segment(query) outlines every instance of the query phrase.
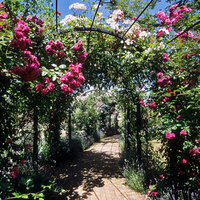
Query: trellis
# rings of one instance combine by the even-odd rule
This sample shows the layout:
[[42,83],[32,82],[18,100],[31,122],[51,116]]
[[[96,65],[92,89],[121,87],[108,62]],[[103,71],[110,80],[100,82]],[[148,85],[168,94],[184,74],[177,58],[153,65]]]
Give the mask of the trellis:
[[[106,30],[105,29],[93,28],[94,21],[97,14],[99,8],[102,2],[102,1],[103,0],[100,0],[95,12],[95,14],[94,16],[90,27],[77,27],[73,29],[76,31],[89,31],[88,42],[87,51],[89,50],[90,40],[91,32],[98,32],[103,33],[114,36],[123,40],[126,40],[125,36],[131,28],[138,20],[141,16],[146,10],[153,2],[158,0],[151,0],[147,5],[142,11],[136,19],[129,27],[123,35],[117,34],[117,33]],[[183,34],[187,32],[194,27],[199,24],[200,24],[200,20],[185,29],[182,33],[179,34],[169,41],[166,43],[169,43],[173,41]],[[58,0],[56,0],[56,29],[57,31],[58,23],[58,11],[57,13],[58,7]],[[109,2],[103,2],[104,3],[111,3]]]

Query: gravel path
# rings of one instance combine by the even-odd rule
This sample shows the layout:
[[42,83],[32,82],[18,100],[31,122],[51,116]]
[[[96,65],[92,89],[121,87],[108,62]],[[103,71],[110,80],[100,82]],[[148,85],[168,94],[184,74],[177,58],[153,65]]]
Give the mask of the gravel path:
[[[71,162],[65,163],[60,167],[55,167],[51,168],[49,172],[51,177],[56,179],[57,184],[63,187],[66,191],[65,195],[59,198],[60,199],[81,200],[85,199],[94,200],[143,200],[147,198],[139,193],[135,192],[126,185],[126,181],[121,174],[118,168],[117,163],[119,161],[120,151],[118,140],[119,140],[119,135],[113,135],[115,136],[108,137],[101,140],[101,142],[95,144],[85,151],[79,154],[77,159]],[[45,171],[49,171],[46,168]]]

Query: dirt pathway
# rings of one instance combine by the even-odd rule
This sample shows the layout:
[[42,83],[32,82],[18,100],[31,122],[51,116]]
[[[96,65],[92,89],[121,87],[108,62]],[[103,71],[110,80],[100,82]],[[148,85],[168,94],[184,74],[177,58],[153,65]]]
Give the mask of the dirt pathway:
[[125,184],[126,182],[122,176],[118,168],[117,163],[119,160],[120,150],[118,141],[120,136],[116,135],[114,136],[105,138],[101,140],[101,142],[95,144],[85,151],[79,154],[78,158],[71,162],[63,164],[61,167],[54,167],[51,171],[51,177],[56,179],[57,184],[61,186],[66,190],[65,197],[59,199],[81,200],[85,199],[96,200],[142,200],[146,199],[146,197],[132,190]]

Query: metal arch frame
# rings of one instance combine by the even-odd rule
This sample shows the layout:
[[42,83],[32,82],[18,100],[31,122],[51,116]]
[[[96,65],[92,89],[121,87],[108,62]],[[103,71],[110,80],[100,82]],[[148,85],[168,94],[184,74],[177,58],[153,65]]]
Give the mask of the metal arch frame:
[[187,32],[192,28],[199,24],[200,22],[199,20],[198,22],[197,22],[184,30],[184,31],[172,39],[168,42],[166,43],[168,44],[176,39],[183,34]]
[[[84,31],[97,32],[104,33],[115,37],[119,38],[123,40],[127,39],[125,37],[124,39],[121,35],[111,31],[109,31],[105,29],[96,28],[86,27],[77,27],[73,29],[76,31]],[[66,29],[66,32],[68,32],[70,31]]]
[[58,0],[56,0],[56,31],[58,31],[58,12],[57,14],[58,6]]
[[[97,32],[104,33],[118,38],[124,41],[127,39],[128,38],[126,38],[121,35],[111,31],[106,30],[106,29],[95,28],[85,27],[77,27],[72,30],[77,31],[84,31]],[[141,50],[137,47],[135,47],[136,45],[136,43],[131,44],[134,46],[136,50],[140,51]],[[67,29],[65,30],[63,31],[65,32],[69,32],[71,31]]]
[[[92,23],[90,27],[78,27],[73,29],[76,31],[89,31],[88,43],[87,50],[88,52],[89,46],[91,31],[104,33],[107,34],[117,37],[123,40],[127,39],[124,37],[131,28],[138,20],[140,17],[150,5],[154,0],[151,0],[139,15],[135,21],[134,21],[123,35],[123,36],[120,35],[116,33],[103,29],[96,28],[92,28],[92,27],[94,23],[95,18],[99,8],[102,1],[103,0],[100,0],[97,8],[95,12],[95,14]],[[200,23],[200,21],[197,22],[184,30],[183,32],[175,37],[166,43],[168,44],[173,41],[180,36],[194,27]],[[58,12],[57,14],[58,6],[58,0],[56,0],[56,31],[58,31],[57,26],[58,28]],[[108,3],[110,2],[106,2],[104,3]]]
[[90,38],[92,27],[94,23],[95,18],[99,8],[102,1],[103,0],[100,0],[96,10],[95,13],[94,17],[93,18],[92,25],[91,23],[90,30],[88,39],[87,52],[89,50]]
[[136,19],[127,30],[124,34],[123,36],[124,38],[127,33],[131,28],[138,20],[140,17],[150,5],[154,0],[151,0],[143,10]]

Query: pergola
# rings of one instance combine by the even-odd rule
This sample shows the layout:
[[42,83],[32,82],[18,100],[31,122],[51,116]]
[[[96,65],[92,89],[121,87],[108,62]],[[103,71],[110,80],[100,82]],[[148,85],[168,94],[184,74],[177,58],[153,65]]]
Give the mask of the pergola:
[[[100,0],[96,9],[95,14],[94,16],[90,27],[77,27],[73,29],[76,31],[89,31],[88,44],[87,49],[89,49],[90,41],[91,32],[98,32],[108,34],[116,37],[121,39],[122,40],[126,40],[125,36],[132,27],[138,20],[145,11],[153,2],[158,0],[153,0],[149,1],[149,2],[136,19],[129,27],[122,36],[114,32],[109,31],[105,29],[93,28],[94,21],[97,14],[99,8],[102,3],[111,3],[109,2],[103,2],[103,0]],[[179,34],[167,42],[168,43],[172,42],[173,41],[180,36],[186,32],[187,32],[194,27],[200,23],[200,20],[188,27],[183,31]],[[58,0],[56,0],[56,29],[57,31],[58,23],[58,12],[57,14],[58,6]]]

